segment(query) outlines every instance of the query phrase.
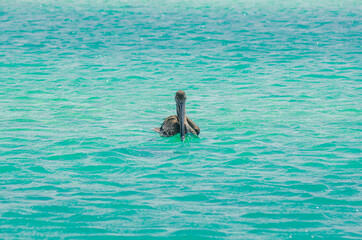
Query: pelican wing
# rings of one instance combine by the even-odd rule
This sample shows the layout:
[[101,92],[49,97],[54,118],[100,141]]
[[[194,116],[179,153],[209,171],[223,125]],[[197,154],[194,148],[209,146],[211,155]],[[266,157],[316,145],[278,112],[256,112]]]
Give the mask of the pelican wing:
[[160,128],[160,132],[161,136],[167,137],[175,135],[180,132],[180,127],[177,116],[176,115],[172,115],[172,116],[167,117],[162,124]]
[[194,132],[193,134],[198,135],[200,134],[200,128],[195,124],[197,123],[194,123],[189,117],[185,117],[187,118],[187,123],[191,128]]

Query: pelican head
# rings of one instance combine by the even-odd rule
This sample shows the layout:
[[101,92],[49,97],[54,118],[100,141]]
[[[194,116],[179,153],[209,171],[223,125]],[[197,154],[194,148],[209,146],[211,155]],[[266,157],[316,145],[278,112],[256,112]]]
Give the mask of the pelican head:
[[186,114],[186,110],[185,106],[186,100],[186,95],[184,91],[180,90],[176,92],[175,98],[177,111],[177,115],[179,120],[180,126],[180,136],[182,141],[186,140],[185,139],[185,130]]

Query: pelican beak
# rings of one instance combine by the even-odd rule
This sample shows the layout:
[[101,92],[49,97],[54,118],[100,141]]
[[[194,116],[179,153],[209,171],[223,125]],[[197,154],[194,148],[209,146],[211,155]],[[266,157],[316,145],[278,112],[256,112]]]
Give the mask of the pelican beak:
[[185,101],[181,102],[180,101],[177,105],[177,110],[179,118],[180,124],[180,133],[181,141],[184,141],[185,139],[185,128],[186,114],[185,105]]

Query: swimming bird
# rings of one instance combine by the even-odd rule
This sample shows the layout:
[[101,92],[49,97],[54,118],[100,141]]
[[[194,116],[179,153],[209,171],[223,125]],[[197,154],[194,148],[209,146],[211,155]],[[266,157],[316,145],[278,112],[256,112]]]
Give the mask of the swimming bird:
[[186,140],[185,139],[185,134],[190,133],[195,135],[199,135],[200,129],[191,119],[186,116],[186,110],[185,106],[186,102],[186,95],[184,91],[181,90],[177,91],[175,96],[177,115],[172,115],[166,118],[162,124],[160,128],[154,128],[155,131],[160,133],[160,135],[164,137],[168,137],[173,136],[179,133],[182,141]]

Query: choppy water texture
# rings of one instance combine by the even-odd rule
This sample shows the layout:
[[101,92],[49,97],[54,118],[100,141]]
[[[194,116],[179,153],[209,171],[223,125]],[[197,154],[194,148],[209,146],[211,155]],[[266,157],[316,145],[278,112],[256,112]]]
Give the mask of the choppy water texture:
[[[362,10],[360,1],[167,1],[2,1],[0,7],[0,239],[36,239],[49,238],[72,239],[329,239],[361,239],[361,87],[361,28]],[[150,130],[160,125],[163,118],[175,113],[174,93],[181,88],[188,94],[187,113],[201,128],[200,138],[189,137],[181,144],[179,136],[164,139]]]

